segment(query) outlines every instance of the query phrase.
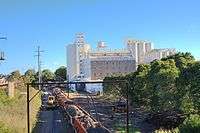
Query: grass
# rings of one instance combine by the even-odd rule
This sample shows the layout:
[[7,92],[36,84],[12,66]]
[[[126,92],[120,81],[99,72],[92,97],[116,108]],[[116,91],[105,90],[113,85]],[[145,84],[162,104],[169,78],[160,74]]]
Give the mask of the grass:
[[163,130],[161,129],[154,132],[157,133],[200,133],[200,115],[196,115],[198,114],[194,115],[191,115],[185,120],[183,124],[182,124],[177,128],[172,130],[168,130],[167,132],[167,130]]
[[5,125],[6,124],[0,123],[0,132],[5,133],[13,133],[14,131]]
[[198,114],[194,115],[190,115],[179,128],[180,133],[200,133],[200,115],[196,115]]
[[[126,133],[126,126],[125,126],[118,124],[116,125],[115,126],[115,133]],[[132,133],[141,133],[139,130],[139,129],[132,127],[134,126],[129,126],[129,132]]]
[[112,94],[107,95],[109,94],[104,94],[96,97],[105,101],[113,102],[117,102],[115,101],[119,100],[120,97]]
[[[21,92],[17,92],[17,93],[14,98],[11,98],[7,97],[5,92],[1,91],[0,92],[0,132],[3,133],[25,133],[27,132],[27,124],[26,120],[27,120],[26,114],[27,110],[26,101],[26,95],[22,95],[18,94]],[[31,110],[31,117],[30,115],[31,122],[30,122],[32,126],[33,127],[36,121],[36,119],[37,113],[41,104],[40,97],[39,95],[31,102],[30,106]],[[35,92],[36,94],[36,90],[32,89],[31,90],[31,94],[32,96]]]
[[155,133],[180,133],[178,128],[171,130],[167,130],[159,129],[161,130],[156,130]]

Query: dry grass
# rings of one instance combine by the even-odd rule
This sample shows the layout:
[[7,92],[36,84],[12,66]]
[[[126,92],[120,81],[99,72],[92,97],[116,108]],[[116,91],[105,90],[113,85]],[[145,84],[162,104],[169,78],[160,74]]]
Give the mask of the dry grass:
[[[27,120],[26,114],[27,110],[26,99],[26,95],[23,95],[17,94],[15,98],[11,99],[9,103],[5,105],[0,105],[0,123],[2,123],[13,132],[18,133],[23,133],[27,132],[27,124],[26,120]],[[32,102],[30,105],[31,109],[31,125],[35,125],[34,124],[36,120],[36,116],[40,106],[41,105],[40,96],[38,95]],[[31,94],[36,93],[36,90],[32,89]]]
[[167,130],[159,129],[161,130],[156,130],[155,133],[179,133],[179,131],[177,127],[176,129],[171,130]]

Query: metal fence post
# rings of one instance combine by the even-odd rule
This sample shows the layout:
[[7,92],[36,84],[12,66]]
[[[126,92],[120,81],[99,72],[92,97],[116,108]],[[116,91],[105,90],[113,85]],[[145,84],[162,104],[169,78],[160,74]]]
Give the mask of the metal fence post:
[[27,84],[27,132],[30,133],[30,113],[29,100],[29,84]]
[[127,100],[126,104],[127,108],[127,112],[126,117],[127,115],[126,123],[127,129],[127,133],[129,133],[129,102],[128,97],[129,99],[128,94],[129,90],[128,92],[129,87],[128,89],[128,83],[126,83],[127,88],[125,89],[127,89],[126,92],[126,96]]

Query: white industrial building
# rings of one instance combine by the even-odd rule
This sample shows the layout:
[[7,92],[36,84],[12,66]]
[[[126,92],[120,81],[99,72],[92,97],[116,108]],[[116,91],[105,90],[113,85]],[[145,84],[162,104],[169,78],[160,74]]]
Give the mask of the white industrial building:
[[67,69],[68,77],[69,81],[81,81],[102,80],[106,76],[122,74],[127,74],[131,72],[134,72],[139,64],[148,63],[156,59],[160,59],[167,56],[175,54],[175,49],[153,49],[152,46],[152,42],[131,39],[127,40],[126,45],[127,46],[123,49],[115,50],[107,49],[105,42],[101,41],[97,44],[97,48],[96,50],[92,50],[90,46],[90,45],[85,42],[84,35],[81,33],[77,34],[76,33],[76,38],[74,42],[74,43],[67,45]]
[[131,53],[135,59],[138,64],[140,64],[144,63],[144,58],[146,54],[146,53],[150,52],[153,48],[152,49],[152,44],[151,42],[138,40],[129,39],[126,43],[127,44],[127,48],[130,52],[131,50]]
[[148,64],[149,63],[155,60],[158,60],[166,57],[170,55],[172,55],[176,53],[176,50],[174,49],[154,49],[149,52],[147,53],[146,54],[144,58],[144,63]]
[[102,79],[106,76],[121,74],[126,74],[132,72],[136,70],[136,62],[132,55],[130,51],[126,49],[112,50],[107,49],[106,46],[105,42],[101,41],[97,44],[97,49],[95,50],[91,50],[90,45],[86,44],[84,38],[83,34],[80,33],[76,35],[76,37],[75,41],[73,44],[69,44],[67,47],[67,65],[68,77],[69,81],[81,81],[100,80],[104,80]]

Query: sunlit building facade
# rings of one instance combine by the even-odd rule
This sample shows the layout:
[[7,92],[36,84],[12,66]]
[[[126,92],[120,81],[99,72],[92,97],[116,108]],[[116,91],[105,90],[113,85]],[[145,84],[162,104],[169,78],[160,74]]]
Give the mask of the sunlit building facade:
[[108,49],[105,42],[101,41],[98,42],[97,47],[95,50],[91,49],[90,45],[85,42],[84,35],[80,33],[76,35],[76,38],[73,44],[71,44],[67,45],[67,69],[68,77],[69,81],[74,81],[103,80],[105,76],[117,75],[121,75],[128,74],[128,73],[136,71],[138,65],[140,64],[149,63],[154,60],[156,59],[160,59],[167,56],[175,54],[175,49],[153,49],[153,45],[151,42],[147,41],[140,40],[130,39],[126,41],[126,46],[124,49],[120,49],[116,50]]

